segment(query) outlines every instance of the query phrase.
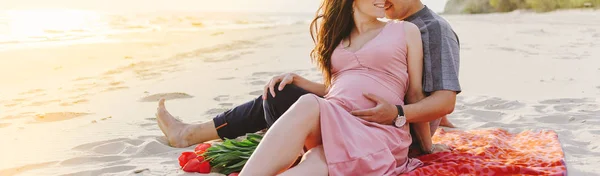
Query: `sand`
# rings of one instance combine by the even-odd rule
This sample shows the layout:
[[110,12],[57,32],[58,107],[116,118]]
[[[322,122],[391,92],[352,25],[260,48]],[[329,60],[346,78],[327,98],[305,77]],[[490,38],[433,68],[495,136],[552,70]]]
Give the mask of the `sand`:
[[[286,72],[295,72],[312,80],[320,80],[320,75],[307,57],[313,45],[306,24],[295,25],[269,28],[190,32],[151,32],[112,36],[106,43],[87,43],[24,48],[0,51],[0,78],[3,82],[0,94],[0,138],[2,145],[0,152],[0,175],[134,175],[186,175],[178,168],[177,159],[179,153],[193,148],[178,149],[167,146],[154,117],[158,98],[168,98],[167,106],[172,113],[182,120],[190,123],[210,120],[214,115],[260,95],[262,87],[271,76]],[[548,129],[557,131],[566,155],[569,175],[597,175],[600,171],[600,117],[600,11],[571,10],[539,14],[518,12],[502,14],[445,16],[460,37],[461,47],[460,79],[463,91],[458,97],[456,109],[448,118],[461,129],[505,128],[513,133],[528,129]]]

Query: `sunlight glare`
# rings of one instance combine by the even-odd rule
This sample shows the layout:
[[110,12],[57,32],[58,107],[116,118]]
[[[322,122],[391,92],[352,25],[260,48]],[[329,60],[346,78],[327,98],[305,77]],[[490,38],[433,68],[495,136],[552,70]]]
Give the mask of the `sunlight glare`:
[[29,37],[44,37],[49,38],[54,33],[61,33],[77,31],[85,31],[90,28],[89,24],[93,24],[92,22],[98,19],[99,15],[96,13],[91,11],[71,10],[20,10],[16,11],[11,11],[7,12],[9,27],[8,35],[16,38]]

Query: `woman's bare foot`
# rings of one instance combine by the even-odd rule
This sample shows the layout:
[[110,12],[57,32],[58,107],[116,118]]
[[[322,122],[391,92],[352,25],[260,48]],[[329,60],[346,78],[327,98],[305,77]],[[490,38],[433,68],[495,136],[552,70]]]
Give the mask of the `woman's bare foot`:
[[165,99],[159,100],[159,105],[157,109],[156,117],[157,117],[158,124],[161,130],[167,138],[170,146],[174,147],[181,148],[187,147],[191,145],[186,138],[188,136],[189,130],[190,125],[182,122],[173,117],[165,108]]
[[451,128],[455,128],[455,126],[448,120],[446,116],[444,116],[440,122],[440,126],[448,127]]

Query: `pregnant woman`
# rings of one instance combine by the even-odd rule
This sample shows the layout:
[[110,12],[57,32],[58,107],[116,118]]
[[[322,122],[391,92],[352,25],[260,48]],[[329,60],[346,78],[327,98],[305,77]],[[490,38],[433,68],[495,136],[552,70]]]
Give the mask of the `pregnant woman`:
[[[398,120],[394,125],[384,125],[365,121],[352,115],[351,110],[371,108],[376,104],[364,97],[365,93],[376,95],[393,104],[404,104],[405,95],[415,95],[422,92],[422,44],[419,30],[414,24],[407,22],[382,22],[377,19],[385,16],[385,0],[325,0],[319,9],[323,13],[315,19],[311,25],[311,33],[316,34],[315,47],[311,55],[324,75],[324,84],[318,83],[302,78],[292,81],[295,85],[312,93],[304,95],[273,124],[242,171],[240,175],[257,176],[282,174],[286,175],[396,175],[410,171],[422,164],[419,160],[407,158],[408,148],[412,141],[408,124]],[[309,149],[299,164],[292,168],[288,168],[304,147]]]

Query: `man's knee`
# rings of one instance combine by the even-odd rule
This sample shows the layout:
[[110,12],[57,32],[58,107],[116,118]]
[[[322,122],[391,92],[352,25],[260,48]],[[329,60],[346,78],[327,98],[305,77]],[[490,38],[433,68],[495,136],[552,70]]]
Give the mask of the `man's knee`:
[[269,103],[274,103],[274,104],[286,102],[294,102],[299,99],[300,96],[307,93],[306,91],[299,87],[295,85],[291,84],[285,85],[284,89],[280,91],[278,88],[279,87],[279,83],[277,83],[274,87],[275,97],[269,92],[267,93],[267,97],[266,101]]
[[[274,98],[270,92],[267,95],[267,99],[263,101],[263,105],[265,113],[264,117],[267,123],[267,127],[269,127],[284,113],[303,95],[309,92],[293,84],[289,84],[284,87],[284,89],[280,91],[276,89]],[[279,84],[274,87],[278,88]]]

